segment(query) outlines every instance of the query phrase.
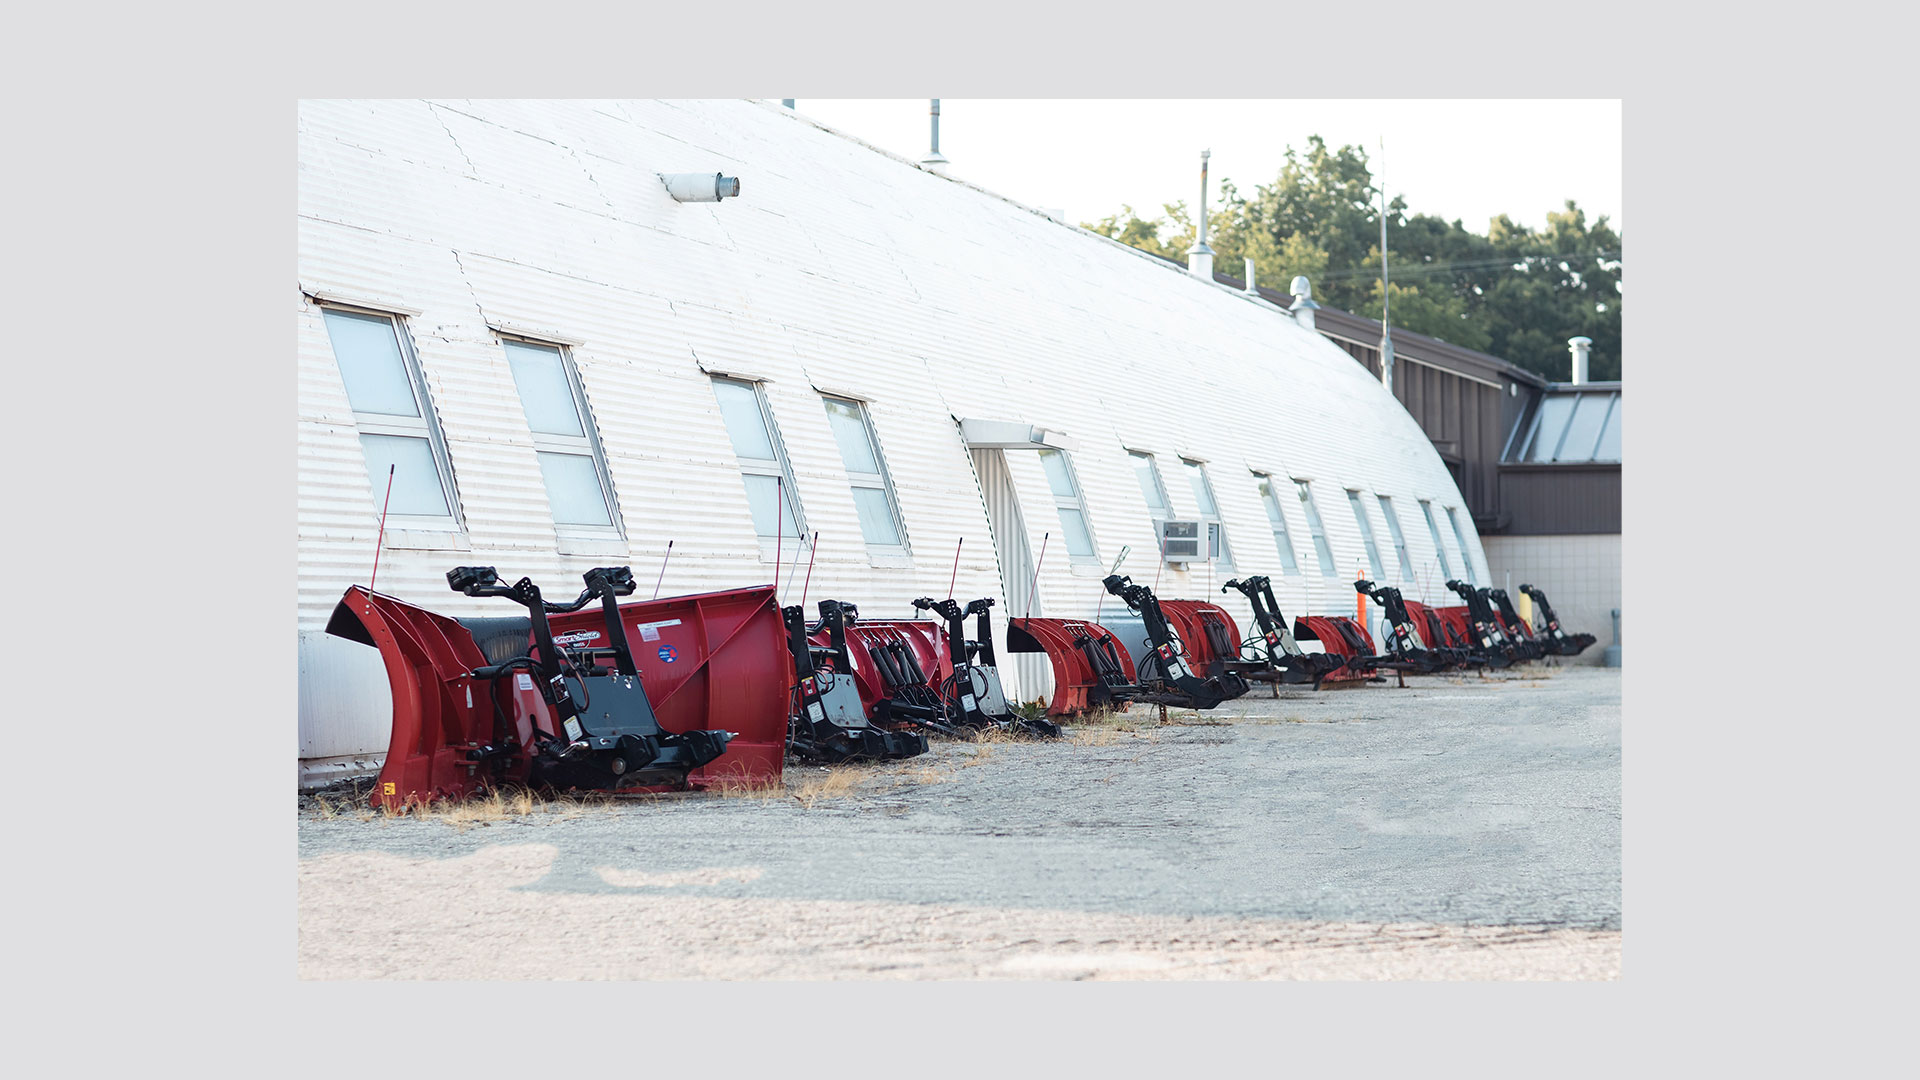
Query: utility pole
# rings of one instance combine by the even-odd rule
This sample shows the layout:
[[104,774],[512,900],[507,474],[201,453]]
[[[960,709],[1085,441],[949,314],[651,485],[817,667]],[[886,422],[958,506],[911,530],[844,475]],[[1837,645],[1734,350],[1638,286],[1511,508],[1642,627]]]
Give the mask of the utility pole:
[[1383,385],[1391,394],[1393,389],[1394,360],[1389,313],[1390,292],[1387,259],[1387,199],[1384,181],[1384,137],[1380,141],[1381,150],[1379,174],[1380,184],[1380,211],[1383,303],[1382,307],[1381,380]]

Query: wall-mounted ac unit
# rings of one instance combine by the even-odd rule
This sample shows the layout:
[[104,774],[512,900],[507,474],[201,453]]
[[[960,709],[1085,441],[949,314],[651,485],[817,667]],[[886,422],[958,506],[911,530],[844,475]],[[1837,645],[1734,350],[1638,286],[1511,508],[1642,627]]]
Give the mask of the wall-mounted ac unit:
[[1169,563],[1205,562],[1208,558],[1208,531],[1204,522],[1188,520],[1163,520],[1156,523],[1163,557]]
[[1205,562],[1217,559],[1222,555],[1221,526],[1216,522],[1163,520],[1156,522],[1156,529],[1166,562],[1173,563]]

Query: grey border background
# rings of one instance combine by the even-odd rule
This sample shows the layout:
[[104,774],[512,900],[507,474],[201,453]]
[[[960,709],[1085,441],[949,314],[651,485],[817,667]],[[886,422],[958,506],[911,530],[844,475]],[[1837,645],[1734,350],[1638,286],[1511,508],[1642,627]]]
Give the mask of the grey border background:
[[[16,17],[7,178],[13,353],[7,396],[16,616],[12,818],[15,983],[28,998],[17,1060],[95,1071],[121,1061],[225,1074],[389,1073],[447,1064],[484,1074],[555,1059],[546,1039],[496,1034],[497,1016],[632,1010],[668,1063],[769,1072],[962,1072],[993,1060],[1017,1072],[1210,1075],[1284,1071],[1681,1072],[1857,1071],[1890,1047],[1893,965],[1908,917],[1891,827],[1911,823],[1904,780],[1913,706],[1896,665],[1851,660],[1853,636],[1801,632],[1809,614],[1863,629],[1860,652],[1900,656],[1886,588],[1907,589],[1905,437],[1912,361],[1871,328],[1837,349],[1824,284],[1846,273],[1851,311],[1904,312],[1875,257],[1906,246],[1901,124],[1883,104],[1907,96],[1891,29],[1829,5],[1818,20],[1658,9],[1412,6],[1277,10],[1037,5],[696,7],[468,4],[413,8],[346,2],[319,8],[189,5],[124,12],[34,9]],[[1632,221],[1628,375],[1638,388],[1625,499],[1627,583],[1625,976],[1618,984],[1474,986],[649,985],[523,987],[298,984],[294,977],[292,365],[294,124],[300,96],[715,96],[1620,96]],[[810,994],[844,1007],[918,1017],[823,1047],[796,1014]],[[110,657],[70,649],[70,626],[128,649]]]

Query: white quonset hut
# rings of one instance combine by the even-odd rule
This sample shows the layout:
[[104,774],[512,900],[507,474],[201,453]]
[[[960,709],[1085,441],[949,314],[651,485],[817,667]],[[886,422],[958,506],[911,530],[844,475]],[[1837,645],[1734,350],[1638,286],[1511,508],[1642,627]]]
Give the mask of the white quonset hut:
[[[1438,603],[1453,603],[1441,566],[1485,580],[1485,559],[1455,484],[1420,427],[1361,365],[1280,308],[867,145],[768,102],[429,102],[306,101],[299,110],[298,415],[300,754],[306,781],[372,765],[386,749],[389,700],[376,652],[323,633],[341,591],[369,579],[390,465],[394,481],[377,588],[450,615],[510,613],[448,591],[443,573],[456,564],[491,564],[565,594],[592,565],[631,564],[647,595],[672,541],[662,596],[772,582],[778,548],[786,604],[801,600],[791,566],[802,535],[820,534],[808,597],[853,600],[867,616],[909,617],[914,596],[945,597],[959,547],[956,597],[996,596],[1005,612],[1084,617],[1117,604],[1099,586],[1112,564],[1168,597],[1217,598],[1245,624],[1246,603],[1219,588],[1232,575],[1269,574],[1286,613],[1353,612],[1358,572]],[[1218,562],[1158,566],[1156,520],[1216,521],[1225,539]],[[739,195],[718,201],[677,201],[662,174],[737,177]],[[1043,659],[1006,665],[1024,698],[1046,692]]]

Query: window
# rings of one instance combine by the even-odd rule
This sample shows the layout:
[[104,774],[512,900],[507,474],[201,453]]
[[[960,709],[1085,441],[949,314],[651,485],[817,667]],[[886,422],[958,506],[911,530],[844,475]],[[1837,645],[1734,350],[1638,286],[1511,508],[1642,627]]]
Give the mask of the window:
[[1426,500],[1418,500],[1435,548],[1443,581],[1451,580],[1453,576],[1440,533],[1433,515],[1430,503]]
[[1385,575],[1371,526],[1361,494],[1358,490],[1348,489],[1347,494],[1360,531],[1373,580],[1381,581]]
[[585,534],[618,536],[620,520],[610,478],[577,371],[566,352],[558,347],[503,337],[506,355],[525,413],[556,526]]
[[800,536],[801,515],[795,486],[761,384],[716,377],[713,382],[721,413],[740,464],[756,533],[765,539]]
[[1575,396],[1556,395],[1546,397],[1540,402],[1539,411],[1532,442],[1526,457],[1528,461],[1543,462],[1552,460],[1575,403]]
[[1141,488],[1151,516],[1155,521],[1164,520],[1171,516],[1170,505],[1158,471],[1154,455],[1146,452],[1128,451],[1134,466],[1137,480]]
[[1581,394],[1555,457],[1559,460],[1591,461],[1595,456],[1595,449],[1614,399],[1613,395]]
[[1594,452],[1594,460],[1599,461],[1621,461],[1622,396],[1614,395],[1612,406]]
[[406,336],[393,316],[327,307],[321,312],[353,411],[374,497],[399,524],[458,528],[458,499],[444,442],[435,420],[424,381]]
[[1063,535],[1070,557],[1085,560],[1097,559],[1096,551],[1085,516],[1084,507],[1067,455],[1056,449],[1044,448],[1039,453],[1062,526]]
[[906,554],[904,531],[895,498],[868,411],[864,403],[857,400],[823,397],[825,408],[849,478],[863,536],[871,552]]
[[1324,532],[1324,527],[1313,498],[1308,481],[1296,480],[1297,493],[1302,504],[1309,524],[1313,542],[1323,575],[1331,577],[1338,574],[1332,553]]
[[1620,390],[1613,389],[1552,392],[1542,398],[1530,418],[1525,414],[1518,420],[1502,460],[1538,463],[1569,463],[1619,460]]
[[1446,511],[1460,550],[1465,579],[1469,584],[1478,585],[1477,579],[1474,574],[1473,563],[1465,533],[1461,526],[1457,508],[1447,507]]
[[1218,512],[1217,504],[1203,462],[1182,458],[1182,463],[1192,488],[1202,521],[1207,522],[1218,539],[1218,549],[1209,553],[1217,558],[1223,567],[1230,571],[1234,565],[1230,546]]
[[1267,474],[1255,473],[1261,498],[1266,510],[1284,573],[1289,574],[1299,574],[1299,570],[1277,490],[1273,478]]
[[1390,497],[1385,495],[1378,495],[1377,499],[1386,522],[1394,545],[1403,582],[1410,584],[1414,582],[1415,576],[1402,529]]

